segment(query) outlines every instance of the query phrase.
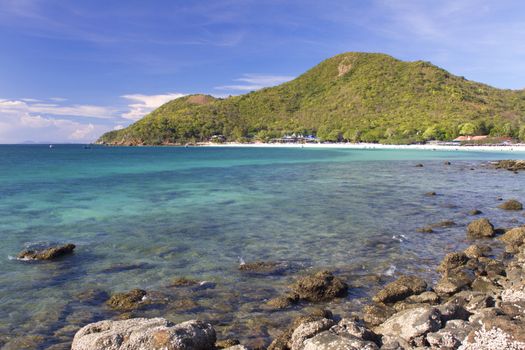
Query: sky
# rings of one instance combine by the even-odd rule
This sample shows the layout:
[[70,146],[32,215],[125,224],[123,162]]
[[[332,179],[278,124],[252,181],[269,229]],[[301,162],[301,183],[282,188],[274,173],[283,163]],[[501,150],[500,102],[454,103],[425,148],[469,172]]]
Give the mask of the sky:
[[0,0],[0,143],[47,142],[84,143],[94,141],[104,132],[125,127],[167,101],[187,94],[204,93],[222,97],[244,93],[290,80],[329,57],[347,51],[382,52],[407,61],[422,60],[429,61],[455,74],[500,88],[525,89],[525,2],[520,0],[323,0],[147,0],[105,1],[99,0]]

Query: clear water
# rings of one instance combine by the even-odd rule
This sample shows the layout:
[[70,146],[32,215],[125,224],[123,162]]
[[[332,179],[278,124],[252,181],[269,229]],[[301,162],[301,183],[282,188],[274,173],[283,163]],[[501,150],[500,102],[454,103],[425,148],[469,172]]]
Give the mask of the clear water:
[[[139,288],[169,296],[169,305],[140,310],[128,316],[162,316],[177,322],[200,317],[214,323],[221,337],[234,336],[253,346],[266,344],[302,307],[286,311],[271,312],[262,307],[265,301],[282,293],[295,276],[311,269],[328,268],[347,279],[351,287],[347,303],[336,301],[324,306],[343,316],[360,308],[367,296],[400,273],[416,273],[433,280],[435,265],[446,252],[466,246],[465,225],[472,219],[466,212],[477,207],[499,227],[514,226],[525,221],[521,214],[497,210],[498,197],[525,199],[524,174],[493,170],[483,165],[492,159],[524,158],[525,154],[442,151],[224,148],[114,148],[59,145],[52,149],[46,146],[0,146],[0,345],[20,336],[41,335],[40,348],[66,349],[77,329],[89,322],[123,316],[106,308],[103,301],[86,301],[77,295],[97,288],[110,293]],[[76,254],[52,263],[29,263],[10,259],[27,245],[71,242],[77,244]],[[238,270],[240,256],[247,261],[286,261],[293,268],[279,276],[246,275]],[[215,282],[215,288],[200,290],[168,287],[175,277],[184,277]],[[416,228],[443,220],[453,220],[459,225],[429,234],[416,233]],[[437,191],[438,197],[424,196],[427,191]],[[182,307],[177,303],[194,302],[193,307]],[[415,163],[424,163],[423,169],[415,167]]]

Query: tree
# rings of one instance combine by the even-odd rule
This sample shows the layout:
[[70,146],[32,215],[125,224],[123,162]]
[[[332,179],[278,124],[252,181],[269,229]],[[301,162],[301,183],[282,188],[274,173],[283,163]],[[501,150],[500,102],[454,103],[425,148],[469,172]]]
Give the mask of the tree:
[[475,125],[471,123],[465,123],[461,125],[460,130],[460,135],[469,136],[471,136],[475,134],[477,130]]

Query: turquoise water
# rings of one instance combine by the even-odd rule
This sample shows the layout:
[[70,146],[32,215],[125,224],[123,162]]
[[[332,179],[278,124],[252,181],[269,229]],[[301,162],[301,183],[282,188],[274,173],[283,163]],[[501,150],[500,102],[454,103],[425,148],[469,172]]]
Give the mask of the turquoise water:
[[[347,304],[338,300],[326,306],[342,315],[358,310],[368,295],[400,273],[418,273],[432,280],[434,266],[447,251],[465,247],[464,233],[469,209],[478,208],[499,227],[514,226],[525,221],[521,214],[497,210],[498,197],[525,199],[524,174],[493,170],[484,165],[491,159],[524,158],[525,154],[441,151],[223,148],[84,148],[78,145],[59,145],[52,149],[46,146],[0,146],[0,314],[0,346],[18,336],[40,335],[39,349],[67,347],[75,331],[84,324],[106,318],[122,317],[104,306],[104,296],[87,301],[78,295],[94,289],[110,293],[140,288],[162,295],[169,303],[137,311],[130,316],[161,316],[177,321],[200,318],[212,321],[222,336],[234,336],[252,345],[265,344],[296,313],[302,312],[300,307],[287,311],[272,312],[261,306],[266,300],[282,293],[295,276],[311,269],[329,268],[347,279],[351,286]],[[50,263],[29,263],[11,259],[25,246],[70,242],[77,244],[75,255]],[[286,262],[291,268],[281,275],[245,275],[238,270],[240,258],[249,261],[269,260]],[[213,289],[171,288],[170,283],[177,276],[215,283]],[[443,220],[455,220],[457,226],[426,234],[417,233],[416,228]],[[436,197],[424,196],[427,191],[437,191]],[[190,300],[191,308],[179,305]],[[424,163],[423,169],[415,167],[415,163]]]

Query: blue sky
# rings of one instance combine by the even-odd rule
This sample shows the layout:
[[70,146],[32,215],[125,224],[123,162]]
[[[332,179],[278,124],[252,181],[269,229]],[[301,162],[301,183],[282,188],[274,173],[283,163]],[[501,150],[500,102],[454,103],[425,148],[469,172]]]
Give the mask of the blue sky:
[[206,1],[150,0],[103,1],[91,0],[0,0],[0,143],[14,143],[27,141],[52,142],[92,142],[103,132],[128,125],[164,102],[188,93],[208,93],[217,96],[234,95],[287,81],[327,58],[345,51],[383,52],[404,60],[426,60],[467,78],[502,88],[525,89],[525,1],[455,0],[430,1],[400,0],[328,0],[322,1],[300,0],[210,0]]

